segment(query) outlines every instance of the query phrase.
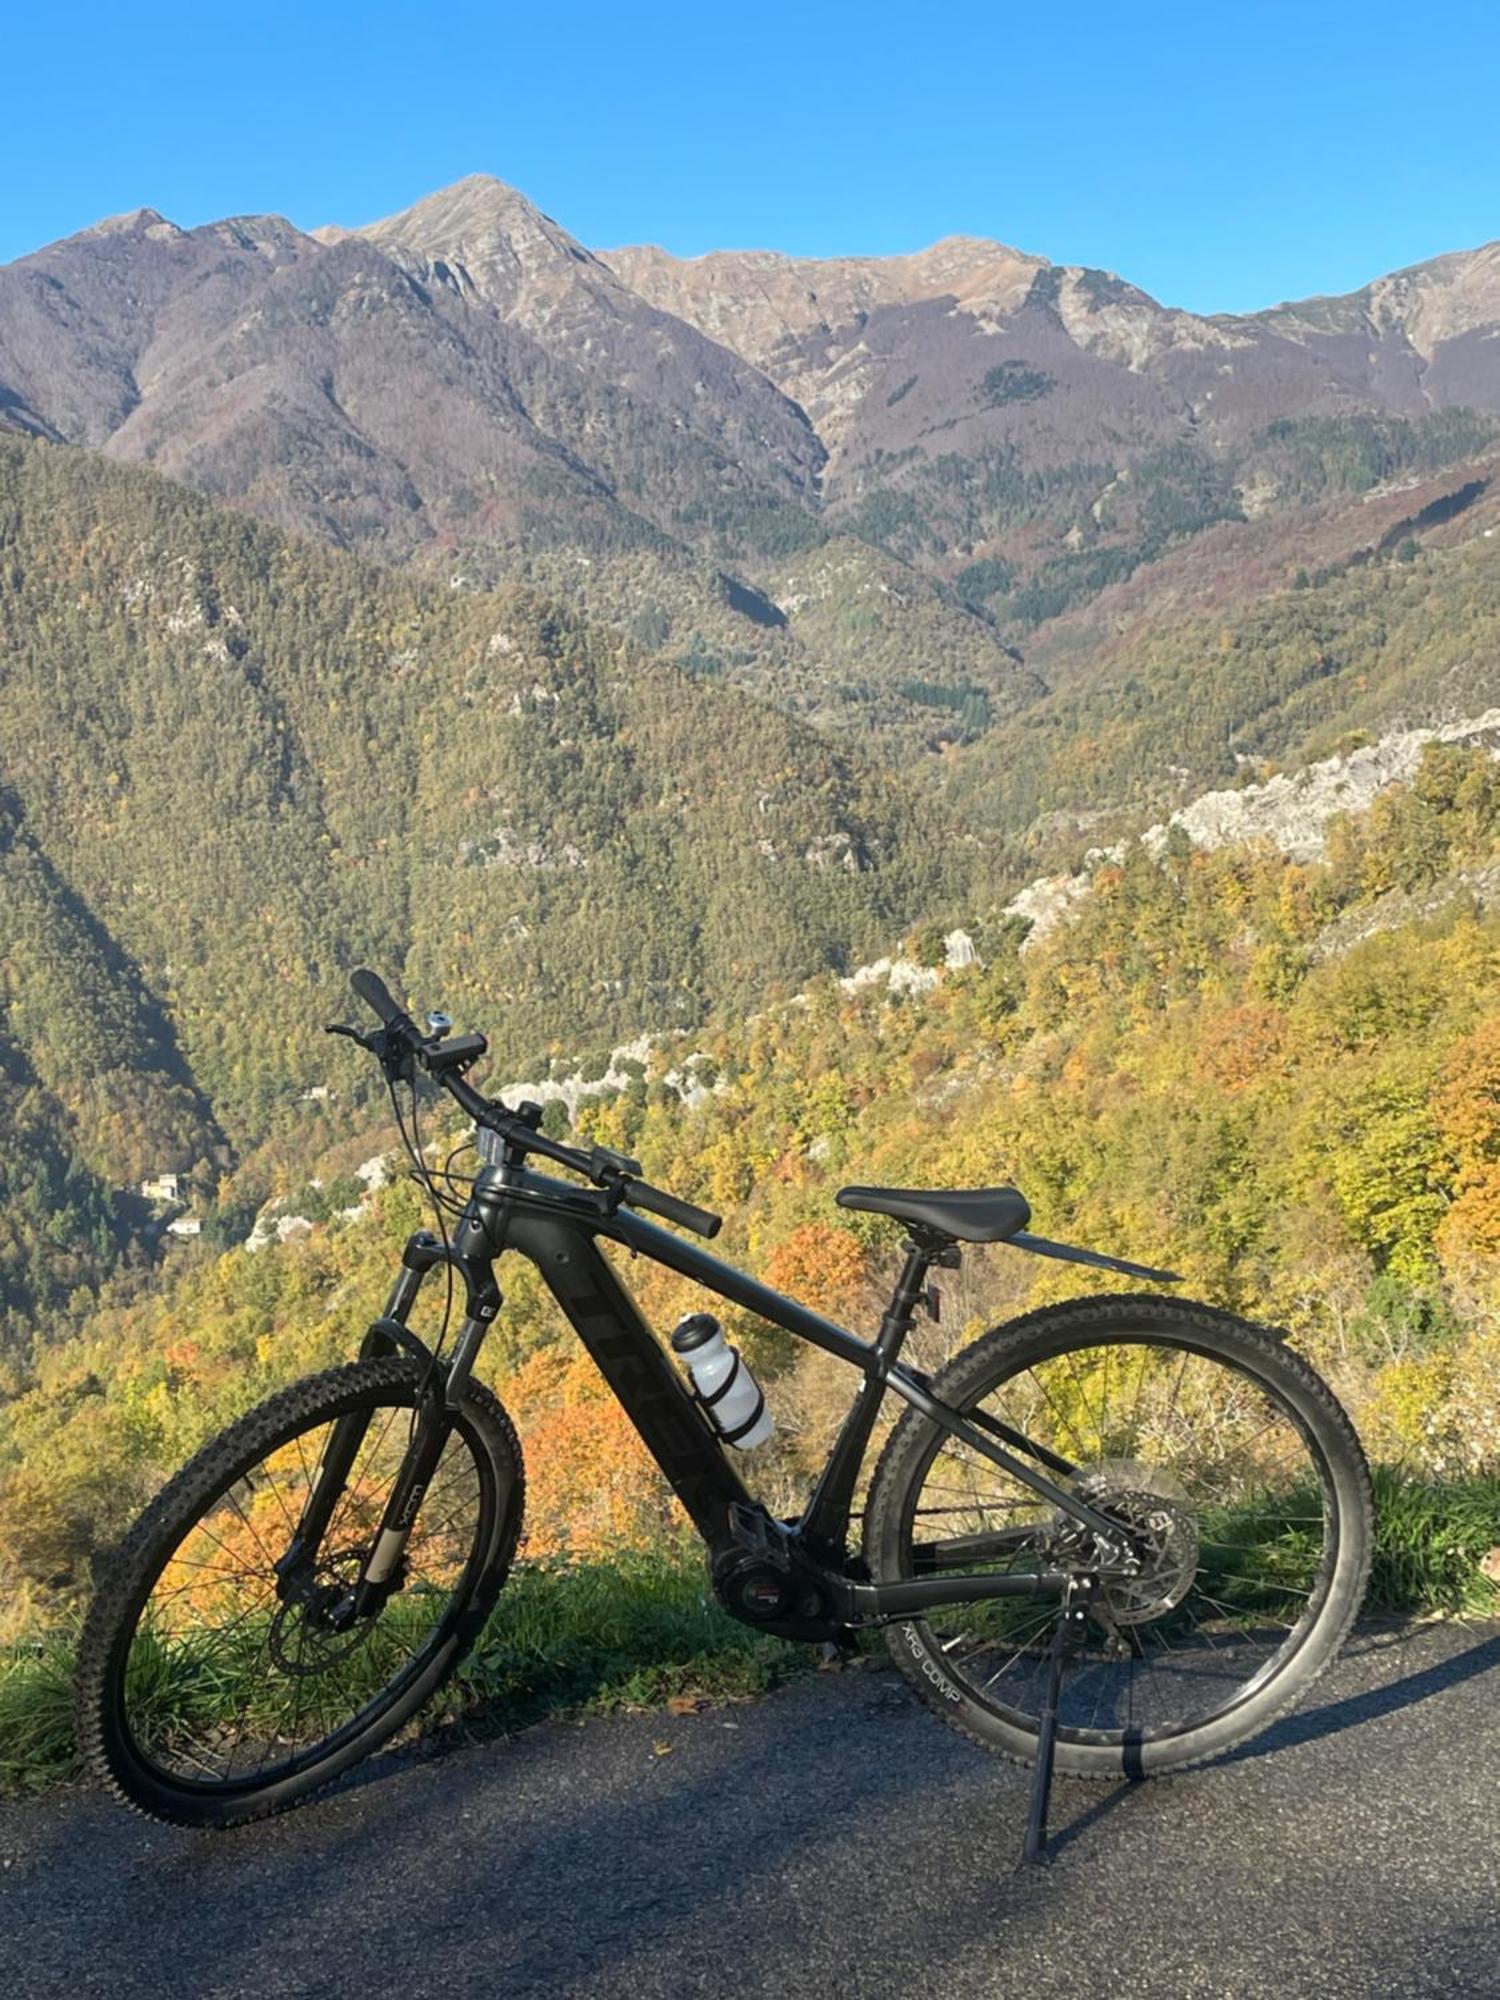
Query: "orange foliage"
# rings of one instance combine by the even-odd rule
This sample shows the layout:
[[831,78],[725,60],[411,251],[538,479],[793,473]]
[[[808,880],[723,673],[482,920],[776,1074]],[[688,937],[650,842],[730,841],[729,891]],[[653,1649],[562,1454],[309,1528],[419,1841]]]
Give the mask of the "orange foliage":
[[1281,1051],[1286,1019],[1280,1007],[1250,1002],[1230,1008],[1203,1023],[1198,1040],[1197,1060],[1200,1073],[1231,1093],[1239,1091],[1276,1066]]
[[569,1357],[548,1349],[529,1358],[506,1385],[505,1396],[520,1429],[527,1484],[527,1544],[530,1554],[598,1555],[623,1546],[638,1546],[656,1539],[672,1519],[675,1502],[630,1421],[585,1353]]
[[815,1222],[801,1225],[771,1251],[766,1261],[766,1281],[775,1289],[787,1293],[818,1311],[835,1316],[850,1309],[866,1279],[865,1252],[851,1232],[833,1225]]
[[1439,1238],[1448,1249],[1462,1246],[1485,1256],[1500,1251],[1500,1017],[1491,1017],[1452,1049],[1433,1105],[1439,1131],[1454,1164],[1454,1201],[1439,1230]]

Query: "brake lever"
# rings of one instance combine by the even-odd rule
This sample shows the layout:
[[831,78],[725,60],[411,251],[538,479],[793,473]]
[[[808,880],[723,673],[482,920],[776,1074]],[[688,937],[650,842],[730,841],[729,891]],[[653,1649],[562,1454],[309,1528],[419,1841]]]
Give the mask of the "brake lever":
[[378,1058],[387,1077],[392,1081],[411,1080],[414,1075],[414,1061],[411,1050],[403,1039],[395,1036],[388,1027],[367,1034],[348,1024],[326,1024],[325,1033],[348,1038]]
[[374,1042],[372,1037],[349,1024],[334,1023],[325,1025],[324,1033],[331,1035],[345,1037],[355,1042],[365,1049],[373,1051]]

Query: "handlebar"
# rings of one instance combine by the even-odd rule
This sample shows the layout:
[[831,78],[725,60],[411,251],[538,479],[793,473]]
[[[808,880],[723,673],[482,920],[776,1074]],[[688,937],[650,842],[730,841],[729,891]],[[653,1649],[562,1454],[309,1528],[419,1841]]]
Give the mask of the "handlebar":
[[722,1221],[720,1216],[643,1182],[631,1182],[624,1198],[630,1206],[651,1212],[676,1225],[710,1239],[717,1235]]
[[409,1018],[396,1002],[383,981],[372,969],[360,968],[352,973],[350,983],[356,995],[363,1000],[388,1028],[402,1022],[409,1022]]
[[351,987],[383,1023],[383,1034],[366,1037],[351,1029],[331,1030],[348,1034],[378,1055],[390,1076],[410,1076],[412,1062],[420,1063],[476,1123],[496,1133],[516,1157],[534,1154],[580,1173],[619,1202],[650,1213],[711,1239],[721,1228],[721,1217],[643,1181],[637,1162],[601,1146],[586,1152],[548,1137],[538,1129],[539,1108],[525,1107],[536,1119],[512,1111],[499,1100],[488,1099],[466,1081],[463,1072],[487,1050],[485,1037],[473,1034],[450,1038],[424,1037],[375,971],[363,967],[351,974]]

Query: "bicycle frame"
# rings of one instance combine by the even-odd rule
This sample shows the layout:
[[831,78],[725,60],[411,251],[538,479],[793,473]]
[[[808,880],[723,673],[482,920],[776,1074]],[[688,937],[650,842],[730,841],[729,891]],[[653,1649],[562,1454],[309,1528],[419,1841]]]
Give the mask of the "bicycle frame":
[[[1134,1775],[1221,1754],[1307,1683],[1347,1628],[1368,1562],[1368,1480],[1356,1438],[1324,1387],[1231,1315],[1132,1296],[1062,1306],[997,1330],[934,1378],[901,1358],[919,1309],[938,1315],[927,1272],[959,1263],[960,1244],[979,1240],[1163,1283],[1175,1275],[1032,1235],[1018,1190],[840,1189],[839,1203],[903,1221],[905,1257],[874,1339],[862,1338],[673,1232],[713,1239],[722,1218],[645,1178],[641,1163],[608,1146],[568,1144],[545,1131],[542,1106],[486,1098],[465,1079],[487,1044],[432,1014],[424,1036],[373,971],[358,969],[350,983],[383,1024],[378,1034],[334,1025],[377,1058],[392,1092],[425,1072],[473,1122],[483,1163],[460,1206],[444,1196],[395,1103],[410,1161],[440,1220],[408,1238],[384,1314],[366,1330],[363,1366],[332,1370],[274,1399],[206,1447],[122,1547],[117,1587],[97,1597],[81,1649],[82,1741],[94,1768],[144,1809],[191,1825],[230,1824],[292,1802],[398,1730],[477,1639],[504,1582],[522,1524],[523,1469],[503,1413],[472,1373],[503,1302],[494,1267],[508,1253],[533,1263],[704,1541],[717,1600],[750,1627],[847,1651],[858,1628],[886,1625],[894,1659],[930,1704],[980,1743],[1025,1756],[1034,1712],[1036,1756],[1025,1858],[1042,1855],[1056,1745],[1066,1743],[1076,1768]],[[645,1324],[619,1251],[648,1260],[846,1364],[856,1377],[847,1413],[798,1517],[778,1520],[750,1491],[726,1439],[764,1433],[725,1425]],[[154,1693],[140,1728],[130,1715],[130,1651],[170,1559],[227,1501],[256,1547],[221,1541],[214,1605],[238,1583],[252,1592],[239,1616],[208,1631],[260,1641],[228,1661],[245,1686],[238,1729],[224,1752],[225,1703],[215,1701],[198,1730],[175,1705],[167,1732]],[[428,1345],[409,1325],[423,1286],[438,1266],[465,1297],[455,1345]],[[1165,1664],[1168,1693],[1186,1706],[1137,1724],[1135,1662],[1180,1653],[1165,1628],[1182,1609],[1189,1661]],[[867,1501],[866,1562],[850,1543],[856,1492],[888,1394],[907,1409]],[[954,1444],[964,1465],[1001,1472],[1017,1494],[994,1515],[963,1469],[930,1482],[935,1453]],[[327,1716],[323,1682],[408,1587],[385,1641],[352,1669]],[[1108,1352],[1117,1344],[1151,1350],[1119,1383],[1133,1414],[1106,1423]],[[1087,1660],[1088,1728],[1063,1721],[1063,1682],[1077,1660]],[[1284,1522],[1322,1518],[1322,1538],[1298,1531],[1308,1589],[1287,1574]],[[1072,1356],[1104,1349],[1099,1416],[1094,1415]],[[1300,1437],[1308,1464],[1256,1443],[1278,1418]],[[1007,1423],[979,1391],[1034,1377]],[[1184,1367],[1194,1353],[1217,1372],[1178,1409]],[[1206,1450],[1194,1469],[1192,1427],[1179,1452],[1175,1421],[1202,1409]],[[198,1679],[198,1652],[162,1633],[170,1666]],[[1052,1434],[1033,1392],[1063,1426],[1050,1445],[1025,1436],[1017,1420]],[[701,1349],[709,1328],[687,1322],[671,1345]],[[269,1544],[238,1494],[266,1502]],[[1061,1403],[1044,1380],[1052,1358],[1065,1361]],[[272,1459],[291,1446],[297,1459],[284,1490]],[[1190,1502],[1173,1465],[1178,1458],[1205,1496]],[[263,1705],[252,1689],[263,1678],[281,1690]],[[373,1459],[354,1476],[376,1419]],[[1197,1657],[1218,1686],[1198,1685]]]
[[[902,1271],[876,1340],[868,1342],[699,1247],[588,1190],[509,1162],[482,1167],[449,1246],[425,1230],[411,1237],[385,1313],[366,1335],[365,1352],[428,1351],[406,1324],[426,1273],[450,1263],[465,1287],[465,1313],[450,1365],[435,1377],[447,1409],[455,1408],[503,1299],[492,1270],[495,1258],[510,1251],[533,1262],[707,1545],[716,1584],[736,1565],[768,1564],[795,1572],[817,1592],[817,1609],[778,1607],[765,1616],[727,1597],[730,1610],[763,1628],[800,1637],[836,1637],[849,1628],[912,1616],[939,1605],[1021,1595],[1062,1595],[1074,1570],[931,1573],[888,1584],[865,1581],[846,1547],[854,1490],[884,1395],[890,1390],[943,1431],[1002,1469],[1096,1538],[1100,1578],[1132,1567],[1132,1548],[1122,1527],[1058,1484],[1077,1470],[1070,1462],[984,1412],[965,1415],[933,1395],[928,1376],[899,1360],[932,1263],[950,1254],[937,1240],[909,1240]],[[691,1390],[675,1370],[597,1240],[604,1237],[648,1258],[850,1364],[863,1379],[800,1520],[778,1523],[753,1499]],[[442,1446],[446,1420],[435,1406],[418,1425],[352,1608],[368,1609],[369,1593],[390,1589],[404,1541]],[[288,1571],[317,1543],[342,1458],[358,1446],[335,1437],[286,1561]],[[1035,1530],[1018,1529],[930,1547],[917,1565],[934,1572],[939,1562],[994,1560],[1036,1542]]]

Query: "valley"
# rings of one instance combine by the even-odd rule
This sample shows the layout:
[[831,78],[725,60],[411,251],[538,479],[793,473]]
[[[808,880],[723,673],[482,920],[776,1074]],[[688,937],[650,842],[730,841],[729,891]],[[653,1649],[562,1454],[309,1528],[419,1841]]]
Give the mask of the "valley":
[[[361,962],[492,1039],[487,1075],[546,1101],[548,1129],[638,1153],[653,1178],[725,1213],[727,1252],[826,1311],[866,1323],[889,1265],[890,1235],[832,1206],[843,1179],[1021,1184],[1048,1232],[1174,1265],[1200,1294],[1283,1325],[1347,1395],[1381,1458],[1481,1485],[1494,1455],[1500,809],[1500,266],[1494,246],[1432,260],[1353,293],[1237,316],[1181,313],[1117,277],[966,237],[890,259],[588,249],[516,191],[481,175],[355,230],[244,216],[185,230],[150,209],[111,219],[0,269],[0,1561],[9,1637],[65,1620],[99,1553],[176,1462],[270,1387],[351,1351],[423,1206],[391,1156],[382,1096],[321,1027],[348,1014],[347,971]],[[515,1272],[484,1371],[522,1415],[538,1555],[584,1560],[674,1532],[670,1508],[627,1423],[559,1332],[532,1273]],[[786,1419],[765,1477],[790,1497],[844,1407],[839,1385],[751,1321],[733,1325]],[[1081,1281],[1001,1254],[958,1276],[939,1346]],[[641,1286],[653,1324],[695,1302],[659,1273]],[[1443,1602],[1470,1602],[1474,1562],[1459,1550]]]

